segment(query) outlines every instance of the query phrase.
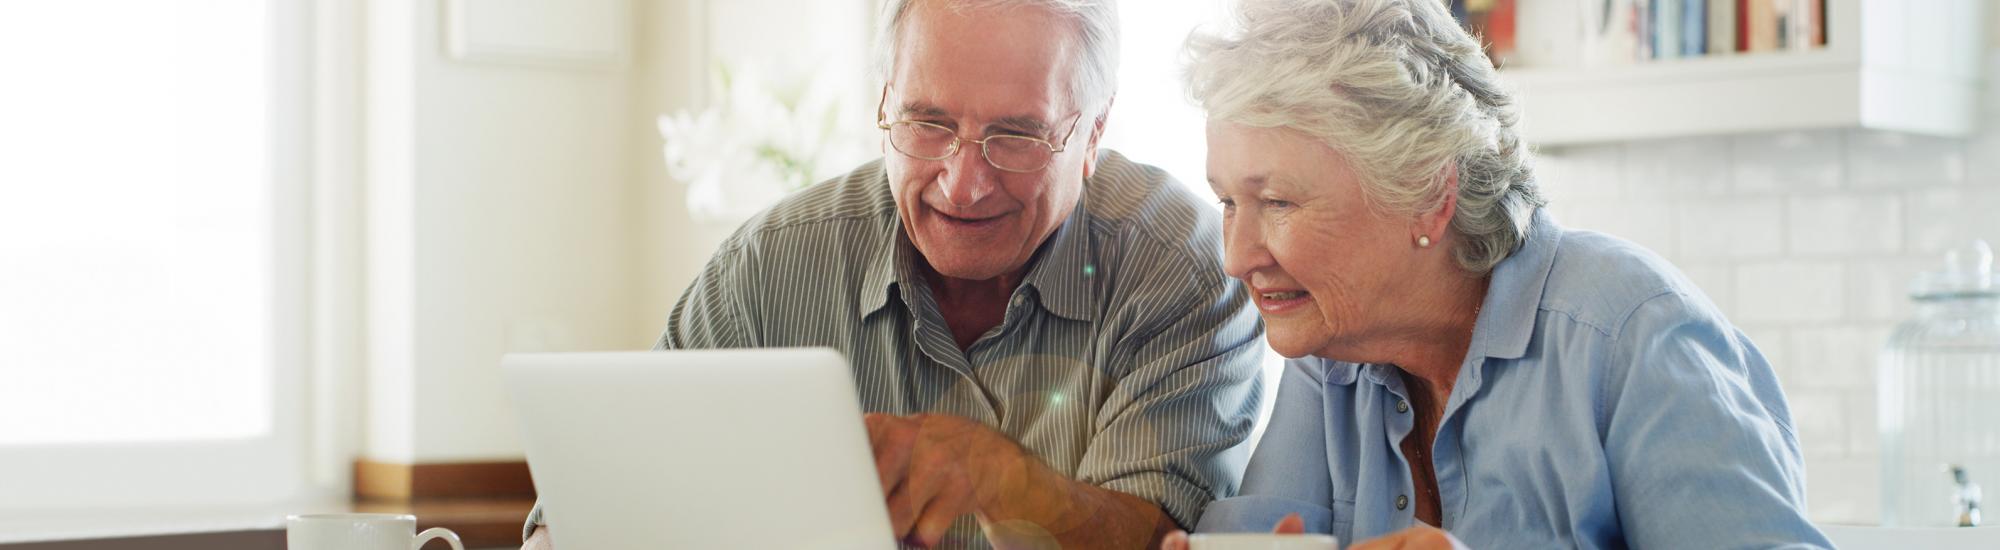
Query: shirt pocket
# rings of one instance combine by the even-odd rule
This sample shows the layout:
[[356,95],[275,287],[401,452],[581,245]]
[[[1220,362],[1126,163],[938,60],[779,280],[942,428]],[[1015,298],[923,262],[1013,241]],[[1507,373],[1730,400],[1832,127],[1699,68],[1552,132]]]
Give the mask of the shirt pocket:
[[1351,500],[1343,500],[1335,498],[1330,501],[1330,515],[1327,532],[1337,538],[1339,543],[1343,548],[1354,543],[1353,536],[1353,526],[1355,514],[1355,502]]

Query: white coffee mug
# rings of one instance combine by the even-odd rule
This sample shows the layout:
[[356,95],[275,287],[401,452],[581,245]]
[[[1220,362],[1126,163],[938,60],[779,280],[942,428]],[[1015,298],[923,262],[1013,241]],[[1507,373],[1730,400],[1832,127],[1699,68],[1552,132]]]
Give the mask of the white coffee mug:
[[1189,545],[1191,550],[1338,550],[1337,537],[1323,534],[1226,533],[1205,533],[1189,535]]
[[333,514],[309,514],[288,516],[287,544],[288,550],[417,550],[433,538],[442,538],[455,550],[465,550],[457,534],[442,527],[428,529],[416,534],[416,517],[411,515],[388,514],[337,513]]

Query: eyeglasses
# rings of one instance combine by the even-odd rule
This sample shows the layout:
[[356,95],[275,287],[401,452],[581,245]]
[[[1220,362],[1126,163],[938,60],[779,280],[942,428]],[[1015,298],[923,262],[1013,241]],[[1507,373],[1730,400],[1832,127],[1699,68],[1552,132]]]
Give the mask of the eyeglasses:
[[[1039,171],[1051,163],[1055,154],[1064,151],[1064,147],[1036,137],[1009,135],[994,135],[979,139],[963,139],[951,128],[927,122],[908,120],[889,122],[878,119],[878,128],[887,131],[891,146],[900,153],[920,160],[937,161],[951,158],[959,152],[962,143],[974,143],[980,145],[983,158],[994,167],[1004,171],[1022,173]],[[1065,145],[1075,132],[1083,113],[1079,112],[1073,119],[1069,130],[1061,140]],[[887,91],[885,88],[877,114],[885,113]]]

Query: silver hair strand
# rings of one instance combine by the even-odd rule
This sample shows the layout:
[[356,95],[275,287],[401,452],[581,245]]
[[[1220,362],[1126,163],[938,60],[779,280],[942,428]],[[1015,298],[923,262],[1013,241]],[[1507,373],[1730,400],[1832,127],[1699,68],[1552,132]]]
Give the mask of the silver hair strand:
[[1513,97],[1499,86],[1496,73],[1477,41],[1462,29],[1438,0],[1242,0],[1238,12],[1239,34],[1233,36],[1193,35],[1189,40],[1188,90],[1211,118],[1256,127],[1288,127],[1323,141],[1353,166],[1372,205],[1391,213],[1416,214],[1438,208],[1451,173],[1458,174],[1457,210],[1448,227],[1458,237],[1454,255],[1461,268],[1485,274],[1524,242],[1533,210],[1545,204],[1532,173],[1532,156],[1518,132],[1519,115]]

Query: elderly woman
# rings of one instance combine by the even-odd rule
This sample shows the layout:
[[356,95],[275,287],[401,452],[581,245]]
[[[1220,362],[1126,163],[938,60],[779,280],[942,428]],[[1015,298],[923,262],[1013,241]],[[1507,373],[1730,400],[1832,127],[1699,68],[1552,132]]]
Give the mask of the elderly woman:
[[1698,289],[1663,259],[1637,246],[1605,235],[1562,228],[1543,209],[1513,103],[1476,41],[1456,25],[1440,0],[1242,0],[1240,37],[1192,39],[1191,94],[1208,110],[1209,180],[1225,210],[1226,270],[1251,287],[1273,348],[1289,358],[1269,426],[1249,465],[1239,496],[1211,503],[1199,521],[1199,531],[1265,531],[1280,523],[1379,547],[1661,548],[1831,547],[1806,519],[1800,451],[1784,396],[1768,362]]

